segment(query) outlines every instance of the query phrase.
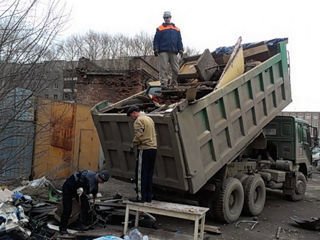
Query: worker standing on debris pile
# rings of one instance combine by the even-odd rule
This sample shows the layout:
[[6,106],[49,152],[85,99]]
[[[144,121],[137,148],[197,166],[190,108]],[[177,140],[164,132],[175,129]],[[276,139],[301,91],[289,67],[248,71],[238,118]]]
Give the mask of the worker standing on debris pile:
[[131,200],[137,202],[152,202],[152,181],[157,149],[157,142],[155,128],[153,120],[143,112],[140,112],[140,109],[136,106],[131,106],[127,112],[127,116],[131,117],[134,121],[134,137],[133,142],[131,148],[132,152],[134,147],[138,147],[136,166],[136,191],[137,195],[136,199]]
[[[171,23],[171,14],[168,10],[163,13],[164,23],[156,29],[156,33],[154,37],[153,45],[154,51],[155,56],[159,56],[159,81],[160,79],[162,89],[173,88],[178,85],[177,80],[179,70],[179,66],[177,54],[179,53],[182,59],[183,55],[183,47],[180,29],[173,24],[175,23]],[[169,86],[168,85],[169,74],[168,65],[170,64],[172,72],[172,77]]]
[[66,234],[67,226],[69,218],[72,212],[72,199],[74,198],[78,200],[81,204],[80,225],[80,229],[84,230],[83,229],[88,219],[89,206],[88,195],[92,194],[94,199],[98,192],[98,184],[101,183],[107,182],[110,176],[107,170],[102,171],[98,173],[88,170],[85,170],[76,172],[67,178],[63,186],[63,210],[60,223],[60,227],[59,229],[61,234]]

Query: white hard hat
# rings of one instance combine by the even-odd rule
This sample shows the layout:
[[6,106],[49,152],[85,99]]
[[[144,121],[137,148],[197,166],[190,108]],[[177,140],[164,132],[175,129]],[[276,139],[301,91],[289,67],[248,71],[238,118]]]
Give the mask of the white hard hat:
[[166,17],[171,17],[171,12],[169,11],[165,11],[163,15],[164,19]]

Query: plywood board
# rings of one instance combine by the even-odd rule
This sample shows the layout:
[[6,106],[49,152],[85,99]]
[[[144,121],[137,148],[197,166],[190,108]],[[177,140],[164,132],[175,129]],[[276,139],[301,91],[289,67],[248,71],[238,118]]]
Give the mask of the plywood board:
[[244,59],[243,50],[241,44],[241,38],[240,36],[236,44],[229,60],[217,84],[215,89],[222,88],[220,87],[224,86],[230,82],[244,73]]

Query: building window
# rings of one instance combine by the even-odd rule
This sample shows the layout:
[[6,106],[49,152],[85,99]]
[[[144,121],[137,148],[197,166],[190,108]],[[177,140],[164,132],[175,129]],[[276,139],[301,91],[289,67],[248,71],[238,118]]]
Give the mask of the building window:
[[56,89],[60,88],[59,87],[58,83],[54,83],[54,88]]
[[49,95],[47,94],[45,94],[45,98],[49,98]]
[[58,99],[58,95],[55,94],[54,97],[55,101],[56,100]]
[[318,115],[313,115],[313,119],[316,120],[318,119]]
[[70,94],[68,93],[64,93],[64,99],[66,100],[70,100],[71,98],[70,99]]
[[306,119],[311,119],[311,117],[310,113],[306,113]]
[[303,119],[304,119],[304,118],[303,114],[298,114],[298,118]]

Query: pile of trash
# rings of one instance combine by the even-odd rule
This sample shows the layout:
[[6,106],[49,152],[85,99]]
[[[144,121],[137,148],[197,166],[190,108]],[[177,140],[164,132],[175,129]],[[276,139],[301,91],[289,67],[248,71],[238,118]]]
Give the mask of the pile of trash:
[[3,186],[0,191],[0,237],[7,236],[12,239],[25,239],[33,237],[37,240],[39,236],[44,237],[50,237],[55,233],[47,227],[47,221],[53,214],[56,211],[61,192],[54,187],[45,177],[33,181],[26,182],[21,186],[12,190],[10,190]]
[[[6,187],[0,188],[0,239],[23,239],[55,239],[59,238],[59,225],[62,208],[62,191],[58,190],[49,180],[44,177],[31,181],[27,181],[17,188],[10,190]],[[90,206],[89,213],[90,217],[88,228],[80,231],[77,228],[79,224],[80,209],[80,205],[74,198],[72,210],[72,214],[69,220],[69,227],[67,231],[77,239],[84,239],[76,237],[81,232],[83,237],[83,230],[88,234],[85,239],[94,239],[87,230],[100,228],[104,229],[109,225],[122,225],[125,213],[125,205],[121,195],[117,194],[114,197],[104,198],[99,192],[96,199],[89,199]],[[121,238],[114,236],[104,236],[96,239],[105,239],[142,240],[148,240],[148,236],[143,236],[137,229],[133,229]],[[146,213],[140,215],[139,222],[140,227],[154,228],[156,220],[152,215]],[[135,214],[129,214],[129,227],[133,227],[135,219]]]
[[139,230],[135,228],[135,229],[130,230],[124,237],[125,238],[121,238],[114,236],[105,236],[93,239],[96,240],[149,240],[148,236],[147,235],[143,235]]

